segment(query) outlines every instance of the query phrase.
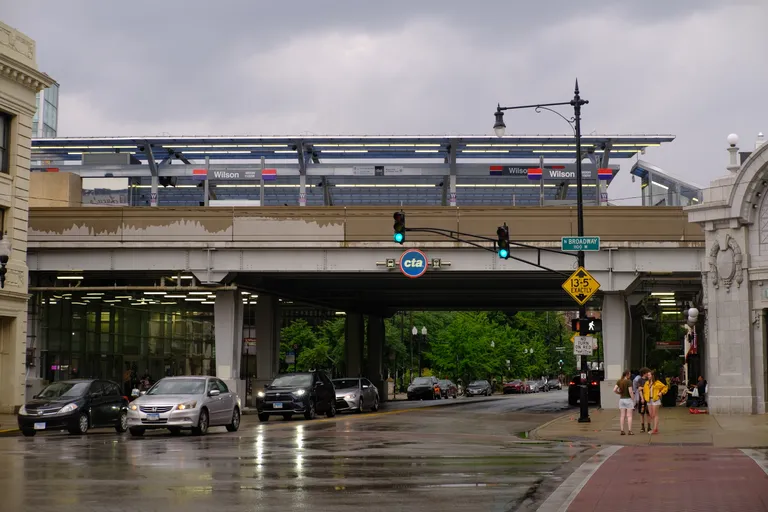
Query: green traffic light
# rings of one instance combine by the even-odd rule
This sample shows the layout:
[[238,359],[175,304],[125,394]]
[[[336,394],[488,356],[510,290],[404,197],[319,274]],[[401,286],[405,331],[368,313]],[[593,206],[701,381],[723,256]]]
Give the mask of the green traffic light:
[[509,256],[509,251],[506,249],[500,249],[498,252],[499,257],[503,259],[507,259]]
[[402,233],[395,233],[394,236],[394,241],[397,243],[403,243],[404,239],[404,234]]

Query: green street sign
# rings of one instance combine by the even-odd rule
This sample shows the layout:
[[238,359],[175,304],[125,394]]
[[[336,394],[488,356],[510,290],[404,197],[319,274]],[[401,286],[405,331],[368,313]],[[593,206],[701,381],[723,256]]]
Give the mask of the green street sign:
[[600,237],[576,237],[570,236],[561,238],[561,251],[600,251]]

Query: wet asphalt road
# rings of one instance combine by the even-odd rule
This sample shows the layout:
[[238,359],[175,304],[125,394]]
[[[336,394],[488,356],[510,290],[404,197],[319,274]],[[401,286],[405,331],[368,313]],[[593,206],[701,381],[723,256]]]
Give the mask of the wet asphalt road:
[[[245,416],[237,434],[216,427],[206,437],[170,437],[162,431],[137,439],[107,431],[95,431],[84,437],[53,433],[30,438],[0,437],[0,511],[216,511],[428,511],[485,511],[530,509],[592,453],[591,449],[564,444],[531,442],[518,435],[565,412],[566,391],[527,395],[501,397],[475,403],[470,398],[422,403],[395,403],[376,414],[346,414],[310,422],[274,420],[262,425],[255,416]],[[459,401],[462,405],[438,406]]]

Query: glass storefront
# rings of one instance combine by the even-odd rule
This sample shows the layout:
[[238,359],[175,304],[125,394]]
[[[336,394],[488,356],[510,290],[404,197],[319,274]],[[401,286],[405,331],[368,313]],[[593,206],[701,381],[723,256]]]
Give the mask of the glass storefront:
[[152,301],[132,303],[124,298],[100,295],[56,294],[47,292],[34,294],[32,300],[39,301],[39,331],[38,348],[40,356],[39,377],[49,382],[71,378],[105,378],[122,384],[125,390],[147,374],[152,382],[171,375],[213,375],[215,371],[215,352],[213,307],[198,304]]

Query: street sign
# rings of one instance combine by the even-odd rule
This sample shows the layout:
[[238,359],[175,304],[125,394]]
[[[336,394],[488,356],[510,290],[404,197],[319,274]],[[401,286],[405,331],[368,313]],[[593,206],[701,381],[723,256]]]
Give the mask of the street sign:
[[556,347],[556,349],[555,350],[559,352],[563,352],[565,349],[565,347]]
[[294,364],[296,359],[296,353],[292,351],[288,351],[286,355],[285,360],[286,364]]
[[600,251],[600,237],[595,236],[591,237],[578,237],[569,236],[565,237],[561,237],[561,251]]
[[428,265],[428,260],[426,254],[417,249],[409,249],[402,254],[400,258],[399,267],[402,274],[410,278],[417,278],[422,276],[427,271]]
[[[586,325],[585,327],[587,334],[598,333],[602,332],[602,321],[603,320],[591,317],[587,317],[585,320]],[[581,331],[580,319],[572,319],[572,331],[578,333],[582,332]]]
[[575,336],[574,341],[574,355],[581,356],[591,356],[593,352],[593,338],[589,336]]
[[583,267],[579,267],[561,286],[579,305],[583,305],[600,289],[600,284]]

